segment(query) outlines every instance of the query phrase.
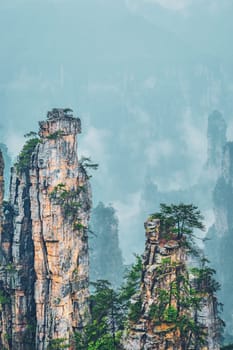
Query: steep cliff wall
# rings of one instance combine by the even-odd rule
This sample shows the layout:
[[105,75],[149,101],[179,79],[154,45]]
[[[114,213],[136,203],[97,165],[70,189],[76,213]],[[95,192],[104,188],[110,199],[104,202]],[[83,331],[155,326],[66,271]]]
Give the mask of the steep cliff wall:
[[[185,248],[185,242],[178,242],[174,235],[168,232],[162,236],[160,226],[160,220],[149,218],[145,224],[147,241],[144,256],[144,265],[140,293],[135,296],[133,301],[138,309],[138,317],[129,323],[129,328],[123,342],[125,350],[165,350],[208,349],[215,350],[219,350],[217,335],[217,324],[216,299],[209,293],[200,288],[196,288],[197,279],[189,273],[187,266],[187,248]],[[202,335],[206,341],[202,342]]]
[[2,153],[4,161],[4,180],[5,184],[4,193],[6,198],[7,198],[9,194],[10,176],[10,169],[12,165],[12,160],[9,154],[8,148],[7,147],[4,143],[0,143],[0,149]]
[[13,170],[12,174],[9,205],[13,211],[13,234],[8,246],[5,250],[6,260],[2,281],[5,289],[10,291],[11,314],[11,326],[8,343],[4,346],[13,350],[46,350],[48,345],[56,339],[65,339],[63,343],[69,343],[72,350],[72,338],[74,331],[80,330],[88,319],[89,311],[87,299],[88,295],[88,253],[87,230],[91,201],[90,188],[85,170],[78,161],[76,135],[81,132],[81,123],[79,119],[72,116],[68,110],[56,110],[48,113],[47,120],[40,122],[39,138],[35,137],[29,140],[24,147]]
[[219,111],[215,110],[209,115],[208,122],[207,139],[208,137],[208,149],[206,167],[211,173],[210,176],[215,177],[215,179],[220,175],[221,171],[223,149],[226,143],[226,136],[227,126],[225,121],[222,115]]
[[217,270],[217,275],[222,287],[219,295],[221,300],[224,301],[223,317],[226,323],[226,336],[231,343],[233,339],[233,316],[232,307],[233,303],[232,288],[233,272],[232,268],[233,264],[233,257],[232,253],[233,249],[233,172],[233,142],[227,142],[225,146],[222,161],[222,169],[221,174],[217,181],[213,194],[213,199],[215,218],[215,222],[208,232],[208,238],[211,239],[206,242],[206,248],[208,255],[213,263],[214,268]]
[[2,230],[2,225],[3,215],[2,210],[3,208],[2,203],[3,205],[4,189],[4,175],[3,177],[4,171],[4,162],[2,153],[0,148],[0,234]]
[[94,234],[90,242],[90,277],[92,282],[101,279],[108,280],[112,285],[115,288],[119,287],[123,279],[123,260],[121,251],[119,246],[118,227],[118,220],[115,209],[111,206],[105,206],[101,201],[92,211],[92,215],[90,224]]

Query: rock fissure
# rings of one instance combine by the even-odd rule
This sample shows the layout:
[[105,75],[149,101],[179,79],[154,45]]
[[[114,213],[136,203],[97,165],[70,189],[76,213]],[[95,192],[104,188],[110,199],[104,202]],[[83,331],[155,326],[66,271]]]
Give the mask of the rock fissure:
[[[0,347],[9,350],[46,350],[51,342],[62,339],[71,344],[74,336],[74,332],[81,329],[88,320],[89,309],[88,300],[88,245],[86,231],[88,225],[91,202],[91,194],[86,175],[81,172],[77,154],[77,134],[81,132],[81,123],[79,119],[72,116],[70,111],[55,109],[48,113],[48,118],[40,123],[39,137],[27,141],[12,172],[11,181],[9,208],[13,208],[12,212],[0,213],[1,221],[1,235],[0,258],[5,263],[0,272],[0,283],[4,292],[9,294],[9,305],[4,307],[4,313],[0,313]],[[73,193],[72,199],[66,209],[72,211],[72,215],[65,213],[60,204],[56,203],[50,198],[50,194],[59,183],[64,183],[67,193]],[[0,186],[2,185],[1,178],[1,154],[0,157]],[[73,271],[76,271],[74,283]],[[8,336],[4,336],[7,330]],[[85,194],[82,188],[86,189]]]
[[[176,237],[168,227],[167,232],[163,232],[160,219],[150,217],[145,224],[146,232],[146,245],[145,252],[143,256],[143,268],[140,292],[133,296],[131,303],[131,309],[134,313],[129,314],[129,320],[128,329],[123,339],[123,346],[125,350],[186,350],[190,349],[207,350],[219,350],[218,325],[219,319],[216,310],[216,298],[213,291],[208,291],[208,279],[202,279],[202,285],[197,285],[198,277],[190,274],[187,264],[187,249],[184,244],[185,238]],[[198,274],[209,270],[202,267],[201,269],[193,268],[194,273]],[[205,336],[205,341],[201,339]]]
[[39,230],[40,234],[41,249],[43,254],[43,260],[45,268],[45,281],[44,302],[44,318],[43,327],[42,350],[46,350],[45,345],[46,347],[46,331],[49,329],[48,334],[50,335],[52,330],[48,327],[47,322],[48,322],[47,317],[49,310],[48,308],[49,306],[50,287],[51,281],[51,273],[49,269],[48,259],[48,255],[43,233],[43,224],[41,212],[40,190],[39,185],[40,187],[40,182],[39,169],[40,168],[36,167],[36,177],[37,181],[36,190],[37,190],[36,194],[38,210],[38,215],[40,226]]

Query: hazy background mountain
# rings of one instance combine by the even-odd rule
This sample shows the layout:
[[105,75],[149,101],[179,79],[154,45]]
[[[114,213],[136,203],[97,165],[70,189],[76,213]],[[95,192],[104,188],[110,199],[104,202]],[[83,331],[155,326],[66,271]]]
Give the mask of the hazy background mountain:
[[[145,188],[151,182],[151,188],[157,187],[160,192],[183,191],[197,182],[206,159],[207,145],[207,116],[214,108],[221,111],[228,125],[228,139],[232,139],[233,89],[233,51],[231,43],[233,4],[231,0],[118,0],[39,0],[15,0],[11,2],[2,0],[0,6],[0,37],[1,41],[0,64],[0,141],[7,145],[12,156],[16,156],[24,141],[23,134],[30,130],[37,130],[37,122],[45,117],[47,110],[56,107],[71,107],[82,120],[83,132],[80,138],[81,153],[89,156],[101,165],[92,180],[94,202],[112,203],[118,212],[120,241],[126,263],[132,259],[132,252],[143,251],[144,237],[142,217]],[[211,214],[207,213],[207,226],[211,225],[213,221]],[[173,192],[178,198],[180,192]]]

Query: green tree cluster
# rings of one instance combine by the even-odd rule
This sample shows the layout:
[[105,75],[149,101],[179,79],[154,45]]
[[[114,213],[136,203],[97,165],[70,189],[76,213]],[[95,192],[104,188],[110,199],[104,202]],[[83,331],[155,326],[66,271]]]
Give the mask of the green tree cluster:
[[[203,217],[197,207],[191,204],[187,205],[182,203],[178,205],[171,205],[161,204],[161,211],[152,215],[153,218],[159,218],[161,222],[162,237],[169,239],[176,239],[180,245],[186,247],[187,255],[194,255],[193,264],[195,261],[195,267],[191,268],[189,273],[186,265],[180,266],[180,264],[171,265],[167,258],[163,259],[160,268],[162,274],[167,273],[170,268],[175,269],[175,279],[170,282],[170,290],[157,289],[158,301],[150,307],[149,317],[157,324],[166,323],[170,324],[175,329],[179,330],[183,350],[189,349],[191,345],[194,349],[198,349],[207,342],[207,332],[205,327],[198,316],[204,304],[206,297],[211,296],[217,310],[216,319],[218,335],[216,335],[220,341],[222,330],[224,325],[219,316],[219,309],[221,305],[217,303],[216,293],[220,287],[219,283],[214,278],[215,270],[207,265],[208,261],[197,248],[195,242],[196,236],[195,229],[204,230]],[[172,233],[172,236],[167,237],[168,232]]]
[[67,349],[71,346],[67,343],[67,339],[63,338],[56,338],[58,339],[54,339],[50,341],[48,347],[47,345],[47,350],[58,350]]
[[105,280],[99,280],[91,284],[93,289],[93,292],[90,298],[91,322],[84,328],[84,332],[75,334],[74,342],[75,342],[77,350],[122,350],[121,341],[123,332],[129,319],[132,321],[136,321],[141,314],[141,307],[132,299],[139,290],[140,286],[142,271],[142,260],[140,256],[136,256],[136,262],[127,270],[124,283],[120,289],[114,290],[109,282]]
[[177,237],[177,239],[182,239],[185,235],[185,238],[189,238],[194,236],[193,233],[194,229],[198,229],[203,230],[205,229],[203,222],[204,217],[202,215],[198,207],[192,204],[188,204],[181,203],[177,205],[175,204],[167,205],[163,203],[160,206],[160,212],[158,213],[152,214],[152,218],[160,218],[161,222],[162,233],[167,234],[170,229]]
[[69,218],[72,220],[74,229],[79,230],[87,228],[81,223],[81,219],[79,217],[79,210],[81,207],[81,203],[78,199],[80,194],[82,191],[86,191],[86,187],[84,186],[79,186],[77,190],[69,191],[66,188],[65,184],[61,183],[56,186],[55,186],[53,190],[50,194],[50,199],[56,203],[56,204],[60,205],[63,210],[64,214],[64,216]]
[[92,284],[94,291],[90,298],[91,322],[86,326],[82,335],[78,333],[75,336],[76,346],[78,350],[112,350],[121,349],[120,342],[124,324],[123,325],[124,317],[120,297],[118,293],[112,289],[111,284],[107,281],[103,280],[99,280]]
[[[184,264],[176,263],[171,263],[170,259],[165,258],[161,265],[164,273],[172,268],[175,272],[175,277],[170,282],[169,289],[163,289],[158,282],[155,292],[157,296],[156,302],[150,308],[148,316],[155,326],[165,324],[171,329],[177,330],[180,335],[182,350],[187,350],[191,348],[197,350],[207,343],[207,334],[206,329],[202,323],[199,314],[203,306],[203,302],[208,295],[215,297],[220,285],[214,279],[215,271],[207,265],[208,260],[199,254],[195,261],[195,267],[189,268]],[[113,289],[110,283],[105,280],[99,280],[92,284],[93,291],[90,298],[91,321],[84,327],[83,333],[76,333],[74,339],[75,346],[77,350],[122,350],[121,339],[124,330],[131,325],[137,323],[140,318],[143,314],[142,296],[140,288],[143,277],[143,262],[141,256],[136,256],[136,260],[135,264],[128,268],[123,285],[117,291]],[[175,227],[173,233],[177,238],[178,242],[183,242],[189,235],[193,235],[193,228],[203,229],[202,216],[196,207],[182,204],[179,206],[168,206],[162,205],[161,213],[155,213],[156,217],[160,216],[169,230]],[[216,321],[219,322],[219,335],[220,335],[222,323],[219,317]],[[51,346],[60,346],[55,341]],[[60,345],[67,345],[63,341]],[[52,347],[49,349],[57,349],[56,347]]]
[[39,137],[34,135],[38,135],[36,133],[32,132],[30,133],[25,135],[25,137],[30,137],[26,142],[23,147],[17,159],[17,161],[15,165],[16,166],[16,170],[18,174],[27,171],[30,167],[32,154],[34,151],[37,145],[41,142]]

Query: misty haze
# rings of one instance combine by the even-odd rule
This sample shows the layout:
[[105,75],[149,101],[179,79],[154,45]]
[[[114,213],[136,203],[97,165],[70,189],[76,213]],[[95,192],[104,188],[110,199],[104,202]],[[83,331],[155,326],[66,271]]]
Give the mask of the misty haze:
[[[233,337],[233,121],[233,50],[231,40],[233,29],[233,2],[229,0],[18,0],[12,1],[2,0],[0,6],[0,149],[3,156],[0,160],[1,211],[0,294],[0,348],[10,350],[41,350],[66,348],[83,350],[200,349],[232,349]],[[203,260],[209,260],[208,269],[216,269],[215,281],[221,288],[215,286],[196,313],[190,309],[195,320],[206,319],[198,331],[206,331],[206,340],[194,338],[195,330],[190,331],[190,343],[175,338],[178,334],[169,327],[179,319],[180,307],[171,295],[163,315],[151,316],[159,304],[160,292],[149,290],[148,279],[157,280],[158,268],[152,273],[154,264],[184,264],[184,276],[190,274],[190,285],[195,284],[195,267],[205,270]],[[108,334],[113,334],[113,343],[98,348],[96,342],[77,337],[75,345],[70,334],[85,328],[91,318],[95,320],[95,311],[89,309],[93,300],[89,303],[89,289],[97,299],[98,291],[107,290],[115,307],[124,310],[124,317],[117,314],[116,323]],[[187,209],[195,217],[185,233],[179,233],[172,211],[178,210],[175,206],[193,204],[193,208],[179,207],[179,214]],[[174,242],[187,236],[189,232],[199,256],[180,258],[187,253],[180,252]],[[158,320],[168,325],[167,337],[155,340],[148,330],[153,328]],[[133,293],[119,305],[118,290],[126,291],[130,284],[136,288]],[[159,243],[155,250],[149,236],[152,231]],[[89,275],[92,282],[108,280],[107,284],[89,286]],[[130,309],[130,304],[137,305],[140,316]],[[142,324],[147,324],[144,337],[140,338]],[[170,289],[167,280],[163,280],[161,289]],[[17,321],[12,321],[16,314],[22,312],[23,316]],[[152,251],[159,256],[154,262],[151,257]],[[160,206],[161,202],[172,207],[168,209]],[[33,130],[35,136],[23,137]],[[186,261],[191,261],[192,271],[186,265]],[[129,280],[134,272],[137,276],[134,281]],[[223,303],[223,313],[216,310]],[[129,336],[124,336],[126,322]],[[71,231],[79,234],[69,237]],[[30,323],[34,330],[27,331]],[[138,298],[139,288],[141,292],[140,303]],[[158,229],[163,236],[157,237]]]

